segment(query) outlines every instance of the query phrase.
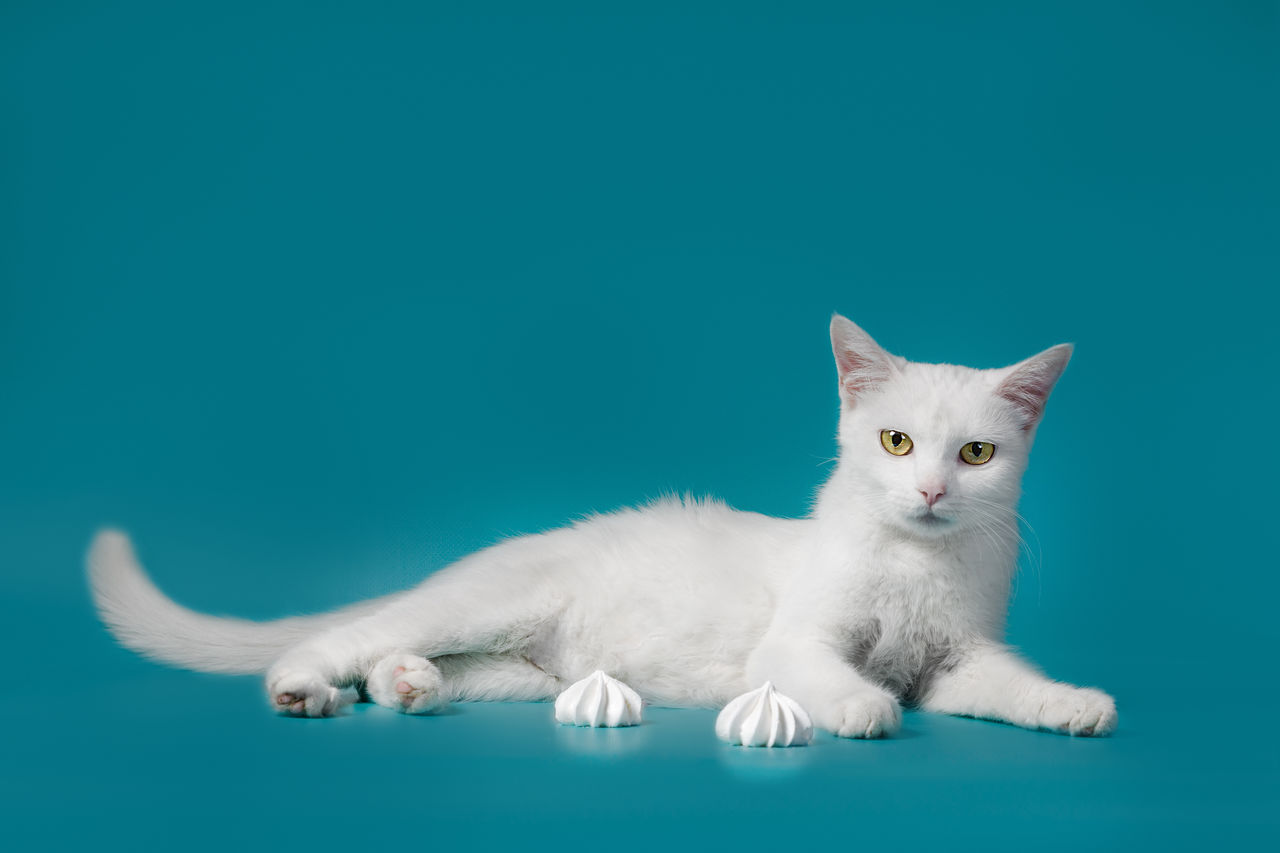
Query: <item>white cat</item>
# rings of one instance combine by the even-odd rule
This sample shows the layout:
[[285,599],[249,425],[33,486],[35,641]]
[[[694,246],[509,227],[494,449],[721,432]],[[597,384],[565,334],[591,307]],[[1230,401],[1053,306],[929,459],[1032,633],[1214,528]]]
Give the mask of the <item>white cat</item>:
[[546,700],[599,669],[630,685],[651,705],[717,707],[768,680],[807,709],[815,726],[848,738],[890,735],[901,725],[900,704],[1081,735],[1105,735],[1116,727],[1115,702],[1103,692],[1048,680],[1001,643],[1019,541],[1015,508],[1028,455],[1046,400],[1070,358],[1071,346],[1059,345],[1009,368],[991,370],[913,363],[887,353],[851,321],[835,315],[830,332],[840,379],[839,462],[807,519],[780,519],[731,509],[719,502],[671,499],[588,519],[551,532],[514,538],[467,557],[408,591],[329,614],[259,623],[194,614],[164,597],[143,574],[123,533],[104,531],[95,538],[87,563],[101,617],[124,645],[150,657],[205,672],[265,673],[269,702],[284,714],[332,715],[362,685],[372,701],[406,713],[429,713],[450,700]]

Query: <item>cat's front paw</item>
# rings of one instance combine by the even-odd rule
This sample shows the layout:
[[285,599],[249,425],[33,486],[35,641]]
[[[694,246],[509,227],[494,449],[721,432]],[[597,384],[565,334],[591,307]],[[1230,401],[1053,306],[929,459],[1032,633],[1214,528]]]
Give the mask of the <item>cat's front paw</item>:
[[447,703],[443,678],[438,668],[428,660],[416,655],[400,653],[383,657],[371,670],[366,683],[367,694],[375,703],[409,714],[426,714],[437,710]]
[[275,710],[291,716],[321,717],[334,715],[343,704],[344,693],[331,685],[321,677],[313,673],[295,670],[269,672],[267,680],[268,701]]
[[814,715],[814,720],[819,727],[832,732],[838,736],[850,738],[875,738],[889,736],[897,732],[901,724],[901,709],[897,701],[886,693],[867,691],[843,699],[829,705]]
[[1091,688],[1083,688],[1062,684],[1053,684],[1048,689],[1040,715],[1039,723],[1040,727],[1076,736],[1104,736],[1114,732],[1118,719],[1114,700],[1104,692]]

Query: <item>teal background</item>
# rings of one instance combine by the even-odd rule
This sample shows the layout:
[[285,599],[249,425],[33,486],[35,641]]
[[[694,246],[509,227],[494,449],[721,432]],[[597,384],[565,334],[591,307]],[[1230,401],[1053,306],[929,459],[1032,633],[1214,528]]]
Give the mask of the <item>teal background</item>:
[[[0,632],[10,677],[0,689],[0,819],[14,849],[247,849],[605,845],[614,849],[733,845],[1077,849],[1266,847],[1277,840],[1274,461],[1280,14],[1275,3],[445,4],[6,2],[0,15]],[[1118,698],[1121,726],[1115,737],[1094,742],[909,712],[901,736],[873,744],[821,738],[808,750],[742,752],[714,741],[711,712],[656,710],[638,731],[559,730],[547,705],[466,705],[441,718],[408,719],[366,706],[331,722],[270,716],[254,679],[201,676],[158,667],[116,648],[92,616],[80,566],[92,530],[108,522],[129,529],[158,584],[196,609],[260,618],[318,609],[401,587],[493,540],[672,491],[715,494],[742,508],[799,516],[829,469],[837,406],[825,325],[832,310],[847,314],[892,350],[914,359],[1001,366],[1063,340],[1079,345],[1041,431],[1021,510],[1036,530],[1011,610],[1010,638],[1056,677],[1105,687]]]

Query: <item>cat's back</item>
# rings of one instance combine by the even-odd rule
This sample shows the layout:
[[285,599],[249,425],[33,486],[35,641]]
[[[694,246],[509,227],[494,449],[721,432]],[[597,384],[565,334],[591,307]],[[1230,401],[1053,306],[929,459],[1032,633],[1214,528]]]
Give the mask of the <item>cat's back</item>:
[[562,532],[578,546],[598,557],[596,572],[607,571],[615,583],[629,577],[640,583],[663,579],[696,586],[725,583],[737,586],[748,582],[758,587],[774,588],[788,572],[788,564],[801,538],[806,520],[784,519],[735,509],[713,498],[667,497],[636,507],[583,519]]

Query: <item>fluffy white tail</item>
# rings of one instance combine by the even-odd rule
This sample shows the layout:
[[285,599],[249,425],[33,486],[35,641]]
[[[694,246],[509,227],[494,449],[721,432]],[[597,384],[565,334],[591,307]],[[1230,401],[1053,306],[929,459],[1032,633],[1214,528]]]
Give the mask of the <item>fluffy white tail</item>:
[[330,613],[262,622],[205,615],[184,608],[165,596],[149,579],[138,562],[128,537],[118,530],[102,530],[95,536],[87,556],[87,569],[93,597],[102,620],[122,645],[151,659],[202,672],[234,674],[264,673],[275,659],[289,647],[325,628],[353,620],[387,603],[392,596],[362,602]]

